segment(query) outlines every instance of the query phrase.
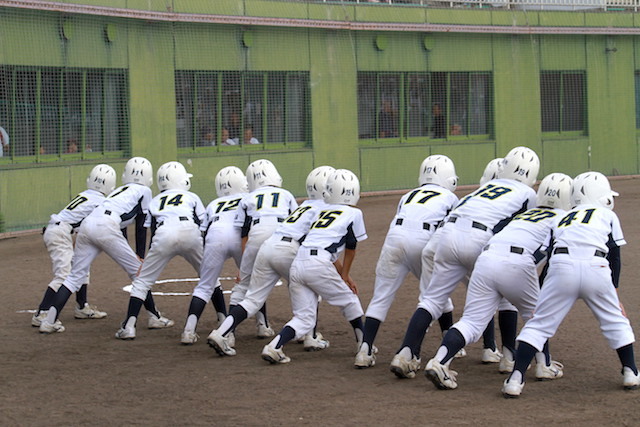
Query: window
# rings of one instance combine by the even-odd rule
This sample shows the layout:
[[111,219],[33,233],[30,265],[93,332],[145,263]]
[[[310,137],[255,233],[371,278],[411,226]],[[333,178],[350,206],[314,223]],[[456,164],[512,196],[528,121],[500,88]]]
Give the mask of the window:
[[259,145],[263,147],[303,146],[308,144],[310,132],[309,87],[308,73],[288,72],[215,72],[176,71],[176,89],[177,139],[178,147],[194,150],[198,147]]
[[34,156],[39,160],[81,158],[87,153],[119,153],[129,145],[128,127],[127,86],[125,70],[113,70],[49,68],[0,67],[0,124],[9,136],[10,144],[3,149],[3,157],[13,159]]
[[427,138],[437,139],[455,137],[487,136],[491,133],[492,83],[490,73],[448,72],[418,73],[385,73],[359,72],[358,77],[358,115],[359,137],[363,139],[377,139],[392,138],[396,139]]
[[569,132],[586,132],[586,97],[585,76],[583,72],[569,71],[571,72],[542,72],[540,82],[541,106],[542,132],[554,132],[558,133]]

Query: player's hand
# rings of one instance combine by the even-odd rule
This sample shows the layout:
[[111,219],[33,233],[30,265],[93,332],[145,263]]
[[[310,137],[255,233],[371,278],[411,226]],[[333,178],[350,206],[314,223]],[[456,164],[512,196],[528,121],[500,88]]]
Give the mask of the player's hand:
[[235,279],[235,283],[239,283],[240,281],[240,273],[238,270],[238,274],[237,272]]
[[625,309],[622,302],[620,300],[619,305],[621,310],[624,317],[627,317]]
[[349,288],[350,289],[351,289],[354,294],[358,295],[358,290],[357,285],[353,279],[349,276],[348,275],[345,279],[343,276],[343,279]]

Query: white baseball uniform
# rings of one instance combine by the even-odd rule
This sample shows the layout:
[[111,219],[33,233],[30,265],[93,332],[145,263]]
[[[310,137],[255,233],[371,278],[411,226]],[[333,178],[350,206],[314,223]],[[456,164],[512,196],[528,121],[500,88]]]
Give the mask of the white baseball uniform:
[[206,301],[210,300],[216,287],[219,283],[218,279],[226,260],[232,257],[238,269],[241,262],[242,253],[241,228],[234,223],[240,201],[244,195],[243,193],[220,197],[212,201],[206,208],[205,220],[201,225],[201,231],[206,231],[203,256],[200,272],[200,279],[193,292],[193,296]]
[[229,305],[237,305],[243,300],[249,286],[256,256],[261,245],[275,230],[298,206],[294,196],[288,191],[282,188],[273,186],[264,186],[253,191],[244,196],[240,203],[235,221],[235,225],[243,228],[247,234],[247,240],[243,252],[240,267],[240,282],[233,287]]
[[201,200],[196,194],[189,191],[178,189],[166,189],[156,196],[151,201],[145,223],[145,227],[155,229],[149,251],[142,265],[140,272],[132,284],[131,296],[145,301],[148,292],[170,260],[174,257],[179,255],[186,259],[199,274],[203,253],[203,244],[200,226],[205,216],[205,209]]
[[277,282],[281,277],[289,281],[291,265],[300,247],[300,242],[308,232],[312,223],[317,217],[320,211],[328,206],[324,201],[315,199],[305,201],[290,215],[278,227],[274,232],[261,246],[256,257],[249,287],[244,299],[238,304],[246,310],[248,318],[255,315],[265,302]]
[[426,244],[434,234],[439,224],[458,202],[457,196],[452,192],[438,185],[432,184],[425,184],[403,195],[397,206],[397,212],[391,223],[376,266],[376,276],[373,296],[366,312],[366,316],[384,322],[395,297],[397,291],[409,272],[420,280],[423,267],[422,254]]
[[[87,189],[79,194],[69,202],[67,206],[57,214],[52,214],[43,234],[43,240],[50,256],[52,263],[53,279],[47,286],[56,292],[71,271],[71,263],[74,251],[72,234],[80,225],[85,218],[98,206],[104,201],[105,196],[98,191],[91,189]],[[88,283],[88,274],[81,284]]]
[[353,206],[331,204],[325,207],[312,225],[291,266],[289,287],[292,304],[293,318],[285,325],[295,330],[295,337],[299,338],[312,331],[316,324],[318,295],[330,304],[340,308],[345,318],[350,321],[364,315],[359,298],[346,284],[336,269],[334,263],[347,246],[352,247],[367,238],[362,212]]
[[536,193],[532,188],[518,181],[507,179],[494,179],[470,194],[464,197],[452,212],[446,222],[434,258],[434,271],[430,282],[420,299],[418,307],[428,311],[434,320],[441,316],[448,299],[459,282],[472,271],[476,260],[485,245],[501,222],[509,221],[512,216],[536,205]]
[[612,349],[618,349],[634,342],[635,338],[629,321],[622,312],[617,293],[612,281],[611,269],[606,256],[609,251],[608,243],[619,247],[626,244],[617,215],[611,210],[595,205],[583,204],[569,211],[561,220],[553,231],[554,235],[553,249],[546,277],[532,318],[524,325],[517,339],[530,345],[540,351],[547,340],[554,335],[562,321],[579,298],[584,300],[598,321],[602,332]]
[[462,318],[453,325],[463,336],[467,345],[478,340],[497,309],[502,298],[506,298],[517,308],[525,324],[531,317],[537,301],[540,288],[534,254],[538,250],[547,250],[550,244],[551,231],[565,214],[565,210],[546,208],[534,208],[516,216],[504,229],[492,237],[477,259],[469,282],[464,310]]
[[91,264],[100,252],[104,251],[125,270],[131,279],[135,278],[141,265],[141,261],[128,243],[121,230],[133,222],[138,214],[147,214],[152,195],[150,188],[136,183],[130,183],[117,188],[106,198],[100,207],[93,210],[82,223],[79,229],[73,256],[71,272],[62,284],[72,292],[76,292],[82,285],[84,280],[89,272]]

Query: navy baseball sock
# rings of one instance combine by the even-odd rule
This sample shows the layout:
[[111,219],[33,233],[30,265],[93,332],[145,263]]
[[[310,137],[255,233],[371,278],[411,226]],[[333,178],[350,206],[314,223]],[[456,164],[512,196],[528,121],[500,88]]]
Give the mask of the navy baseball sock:
[[196,296],[193,296],[191,300],[190,305],[188,311],[188,316],[193,315],[194,315],[198,318],[201,316],[206,306],[206,301],[205,301],[200,298]]
[[454,357],[456,353],[466,345],[466,341],[460,331],[455,328],[451,328],[445,335],[443,339],[441,344],[447,348],[447,354],[441,362],[442,364],[446,363]]
[[268,328],[269,324],[267,314],[267,309],[266,304],[265,302],[261,308],[260,307],[259,313],[261,313],[263,317],[264,323]]
[[[518,311],[506,310],[504,311],[499,311],[498,320],[500,332],[501,333],[502,345],[510,350],[515,355],[515,349],[517,332],[518,316]],[[548,360],[547,366],[550,362]]]
[[450,329],[453,324],[453,313],[451,312],[447,312],[442,314],[438,320],[442,333],[444,334]]
[[56,310],[56,320],[64,307],[66,303],[72,294],[72,293],[66,286],[62,285],[56,293],[53,301],[52,302],[51,307],[54,307]]
[[515,360],[514,371],[518,371],[522,374],[522,378],[524,382],[525,373],[529,366],[537,351],[534,347],[527,343],[522,341],[518,341],[517,349],[515,355]]
[[48,310],[52,305],[54,299],[56,295],[55,291],[49,287],[47,287],[43,298],[39,306],[38,311],[39,312]]
[[432,320],[432,315],[426,310],[422,308],[418,308],[412,317],[409,324],[402,344],[398,352],[405,347],[409,347],[411,350],[414,356],[419,357],[421,345],[428,328]]
[[155,316],[159,318],[160,316],[159,312],[157,311],[153,297],[151,291],[148,291],[147,295],[144,301],[144,308]]
[[280,339],[276,345],[276,349],[279,349],[288,342],[295,338],[296,333],[294,329],[289,326],[285,326],[279,334]]
[[[248,317],[247,311],[240,305],[236,305],[229,311],[229,316],[233,318],[233,322],[232,326],[228,329],[227,333],[234,331],[237,326]],[[222,336],[227,336],[224,332]]]
[[366,317],[363,330],[363,342],[368,344],[369,350],[370,352],[371,350],[381,322],[380,320],[370,317]]
[[496,350],[495,333],[495,321],[493,317],[492,317],[488,324],[483,333],[483,348],[488,348],[494,351]]
[[635,363],[635,359],[634,355],[633,344],[629,344],[627,345],[616,349],[619,358],[623,366],[629,367],[634,373],[636,375],[638,374],[638,370]]
[[76,292],[76,301],[78,305],[79,308],[83,308],[84,306],[87,302],[87,284],[83,284],[80,289]]
[[547,340],[544,345],[542,351],[545,357],[545,365],[548,366],[551,364],[551,359],[549,345],[549,341]]
[[217,313],[222,314],[225,318],[228,313],[227,311],[222,288],[218,285],[214,290],[211,300]]
[[363,330],[364,328],[363,324],[362,317],[358,317],[349,321],[354,331],[355,335],[355,337],[357,342],[361,342],[362,339],[364,334]]
[[123,328],[129,318],[133,317],[137,318],[142,307],[144,303],[145,302],[141,299],[136,297],[131,296],[129,300],[129,303],[127,312],[127,316],[123,324]]

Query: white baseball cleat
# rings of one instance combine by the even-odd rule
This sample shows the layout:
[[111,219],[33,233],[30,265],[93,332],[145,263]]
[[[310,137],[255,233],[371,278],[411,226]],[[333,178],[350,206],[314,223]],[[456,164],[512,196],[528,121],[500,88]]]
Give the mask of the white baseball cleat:
[[640,371],[638,374],[634,374],[631,368],[625,366],[622,371],[623,377],[623,388],[626,390],[634,390],[640,388]]
[[174,321],[162,316],[161,312],[158,312],[159,318],[152,314],[149,315],[148,324],[148,329],[160,329],[172,327],[174,325]]
[[376,356],[378,350],[376,346],[372,346],[372,350],[373,351],[369,352],[369,345],[363,342],[358,352],[355,357],[354,367],[358,369],[364,369],[375,366]]
[[315,339],[313,336],[313,332],[305,335],[303,343],[305,351],[319,351],[324,349],[329,348],[330,344],[329,341],[323,338],[322,334],[316,333]]
[[503,356],[500,360],[499,365],[499,372],[503,374],[510,374],[513,370],[515,364],[515,360],[510,360],[507,356]]
[[61,333],[65,331],[65,327],[62,324],[60,320],[56,320],[55,323],[52,324],[46,321],[46,318],[41,321],[41,323],[39,327],[39,332],[44,334]]
[[410,347],[404,347],[401,351],[394,356],[390,365],[390,370],[399,378],[406,378],[410,379],[415,377],[417,371],[420,370],[420,366],[421,360],[415,356],[413,356]]
[[40,311],[40,312],[33,315],[31,321],[31,325],[34,327],[39,327],[43,320],[45,320],[47,316],[48,312],[48,310],[44,310],[46,311]]
[[496,363],[500,363],[502,358],[503,358],[503,354],[497,349],[493,350],[490,348],[485,348],[483,349],[482,358],[482,363],[485,364]]
[[454,356],[454,358],[463,358],[467,356],[467,352],[466,352],[465,348],[461,348]]
[[508,398],[518,398],[522,392],[524,385],[524,381],[519,381],[512,377],[517,376],[513,374],[505,380],[503,385],[502,390],[503,397]]
[[291,359],[284,354],[282,348],[278,349],[275,348],[275,344],[270,343],[265,346],[264,347],[261,354],[262,359],[272,364],[284,364],[289,363]]
[[195,331],[189,330],[184,330],[182,334],[181,335],[181,344],[186,345],[192,345],[198,341],[199,337],[199,336]]
[[275,334],[274,330],[270,327],[264,324],[258,322],[257,327],[257,332],[256,336],[260,339],[273,337]]
[[550,380],[562,378],[563,374],[563,365],[559,362],[552,360],[550,365],[546,366],[540,363],[536,364],[536,369],[535,376],[538,381]]
[[115,337],[122,340],[131,340],[135,339],[136,335],[136,330],[134,326],[129,327],[125,326],[123,326],[115,333]]
[[74,310],[74,317],[77,319],[101,319],[107,317],[107,312],[99,311],[96,306],[90,305],[86,302],[82,308],[76,306]]
[[437,359],[433,358],[428,361],[428,362],[425,368],[425,375],[439,390],[451,390],[457,388],[457,384],[456,380],[457,372],[449,369],[447,365],[442,365]]
[[229,345],[229,338],[225,337],[217,330],[213,330],[210,334],[207,339],[209,346],[213,348],[220,356],[236,356],[236,350]]

